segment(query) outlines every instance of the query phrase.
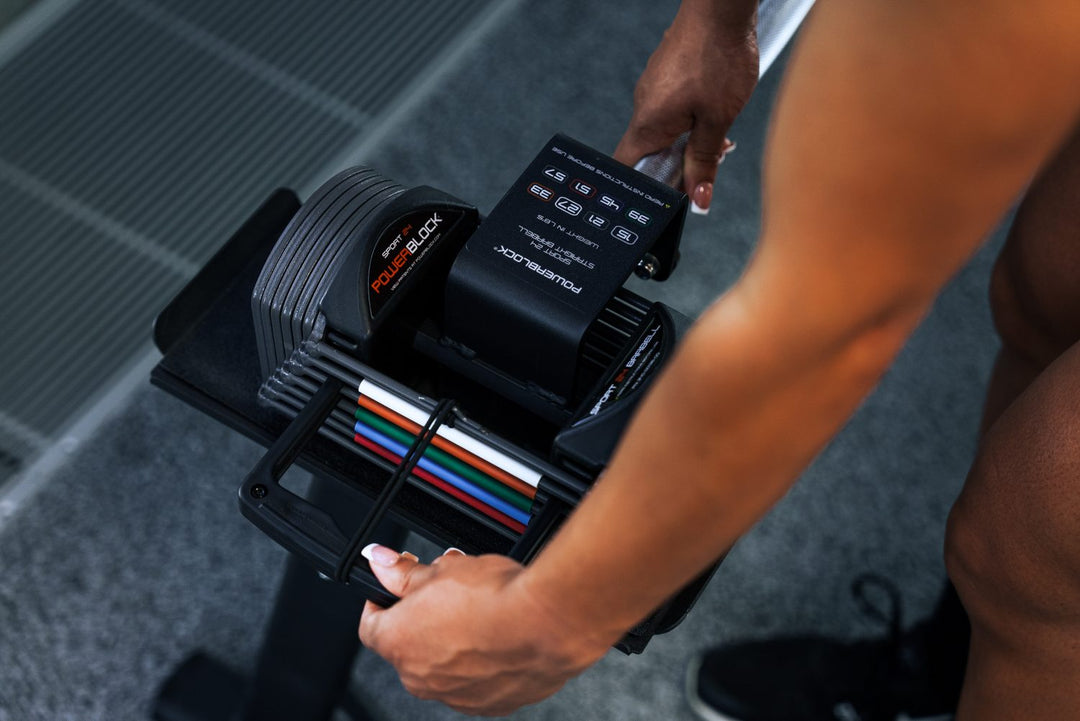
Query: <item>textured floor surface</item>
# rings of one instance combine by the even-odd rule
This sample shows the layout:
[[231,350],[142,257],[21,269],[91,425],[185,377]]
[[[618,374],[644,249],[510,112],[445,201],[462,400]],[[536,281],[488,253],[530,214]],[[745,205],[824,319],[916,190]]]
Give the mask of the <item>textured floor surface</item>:
[[[259,449],[155,389],[143,388],[87,442],[0,529],[0,721],[143,719],[157,686],[184,655],[200,647],[240,668],[250,668],[284,555],[246,524],[235,510],[235,489]],[[522,719],[691,719],[681,694],[685,664],[696,651],[721,641],[811,630],[846,638],[879,632],[858,614],[847,590],[855,574],[870,570],[894,580],[903,595],[906,624],[930,610],[943,578],[941,547],[944,519],[972,454],[982,391],[996,346],[984,300],[994,241],[951,284],[874,395],[775,510],[735,548],[687,621],[637,658],[611,654],[552,699],[514,715]],[[362,158],[406,185],[424,183],[448,190],[489,210],[548,136],[560,130],[602,149],[613,149],[630,114],[632,85],[674,11],[673,2],[584,3],[560,0],[520,5]],[[711,215],[687,220],[682,266],[667,286],[635,286],[693,315],[732,282],[747,259],[758,228],[760,159],[767,117],[779,79],[779,72],[765,80],[731,134],[740,146],[722,167]],[[457,714],[407,696],[383,661],[367,655],[357,664],[354,690],[383,719],[447,719]]]
[[[159,309],[199,270],[221,242],[273,188],[307,184],[350,148],[369,138],[388,112],[430,79],[499,7],[491,0],[400,0],[394,4],[325,0],[314,9],[294,0],[222,3],[208,0],[39,0],[0,34],[0,247],[0,306],[21,311],[0,316],[0,356],[5,357],[4,382],[0,387],[0,484],[61,437],[71,417],[81,415],[118,376],[119,361],[145,353],[148,327]],[[68,382],[60,391],[57,376]]]

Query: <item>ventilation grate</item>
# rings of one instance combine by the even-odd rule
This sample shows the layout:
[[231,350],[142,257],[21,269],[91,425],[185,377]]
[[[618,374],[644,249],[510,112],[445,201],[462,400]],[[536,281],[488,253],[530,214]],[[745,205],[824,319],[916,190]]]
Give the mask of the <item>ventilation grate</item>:
[[494,0],[414,0],[389,4],[332,0],[316,3],[274,0],[223,3],[216,0],[83,0],[56,14],[47,28],[14,53],[0,53],[0,258],[0,350],[5,361],[0,383],[0,483],[55,437],[75,413],[148,345],[152,317],[275,186],[304,187],[391,111],[403,90],[434,68],[496,6]]

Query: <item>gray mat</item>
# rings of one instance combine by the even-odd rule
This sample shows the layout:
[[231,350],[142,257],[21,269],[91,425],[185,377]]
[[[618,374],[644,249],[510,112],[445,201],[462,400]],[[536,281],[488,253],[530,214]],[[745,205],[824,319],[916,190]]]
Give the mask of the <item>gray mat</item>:
[[258,446],[212,425],[204,416],[156,390],[140,389],[123,412],[100,429],[0,531],[0,720],[17,721],[36,719],[148,719],[150,699],[169,669],[196,647],[203,647],[240,668],[250,666],[258,646],[258,631],[263,623],[285,555],[238,515],[235,497],[237,481],[255,462]]
[[[249,669],[284,556],[249,527],[235,511],[235,488],[258,449],[154,389],[137,392],[123,413],[78,451],[21,513],[0,529],[0,720],[146,718],[151,695],[181,656],[200,647],[240,668]],[[855,574],[869,569],[895,580],[903,594],[906,624],[930,610],[942,581],[941,543],[945,516],[972,455],[982,392],[996,344],[984,300],[993,243],[951,284],[880,387],[834,443],[766,519],[739,543],[687,621],[636,658],[612,654],[553,698],[513,716],[522,719],[691,719],[680,690],[686,661],[701,648],[722,641],[812,630],[846,638],[879,632],[856,613],[847,588]],[[370,156],[362,159],[404,184],[427,183],[490,208],[552,132],[564,131],[604,150],[613,148],[630,113],[632,85],[674,11],[674,2],[582,3],[559,1],[523,4]],[[722,168],[711,216],[688,220],[682,267],[668,284],[638,288],[694,314],[733,281],[749,254],[759,224],[758,168],[765,124],[779,76],[768,76],[731,134],[740,146]],[[445,719],[457,714],[406,695],[384,662],[367,655],[357,665],[354,689],[384,719]]]

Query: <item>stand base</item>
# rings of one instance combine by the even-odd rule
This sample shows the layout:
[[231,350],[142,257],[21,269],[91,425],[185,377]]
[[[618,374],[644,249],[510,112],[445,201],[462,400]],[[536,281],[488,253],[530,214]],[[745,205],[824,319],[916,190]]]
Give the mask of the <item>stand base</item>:
[[218,661],[200,652],[196,652],[181,663],[163,685],[155,701],[152,717],[153,721],[232,721],[237,718],[243,704],[248,684],[244,677]]
[[[152,715],[153,721],[236,721],[242,717],[242,710],[249,687],[248,680],[219,661],[200,652],[196,652],[181,663],[162,686],[156,699]],[[337,709],[352,721],[376,721],[355,695],[346,694]]]

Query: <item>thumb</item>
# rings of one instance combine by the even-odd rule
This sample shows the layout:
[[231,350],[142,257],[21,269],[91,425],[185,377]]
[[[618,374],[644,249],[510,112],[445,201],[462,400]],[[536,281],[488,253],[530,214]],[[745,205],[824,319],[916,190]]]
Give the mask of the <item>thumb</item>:
[[689,125],[690,119],[686,118],[686,124],[672,133],[671,128],[660,127],[657,123],[648,121],[646,112],[636,109],[627,129],[618,144],[613,154],[614,159],[628,166],[632,167],[644,157],[668,148],[684,133]]
[[369,561],[370,568],[377,579],[391,594],[402,598],[424,583],[431,574],[430,567],[420,563],[416,556],[408,552],[400,553],[390,548],[373,543],[363,548],[361,555]]

